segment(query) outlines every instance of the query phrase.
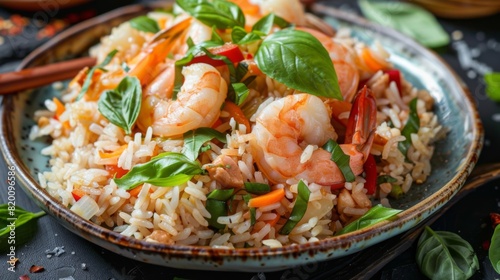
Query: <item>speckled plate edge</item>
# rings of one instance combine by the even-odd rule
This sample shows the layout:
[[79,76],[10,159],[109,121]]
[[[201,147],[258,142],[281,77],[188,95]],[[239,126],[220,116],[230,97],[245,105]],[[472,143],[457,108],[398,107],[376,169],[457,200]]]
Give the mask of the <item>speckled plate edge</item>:
[[[434,194],[401,213],[396,221],[380,223],[372,227],[348,234],[302,245],[286,246],[282,248],[254,248],[233,250],[207,247],[177,246],[150,243],[126,237],[82,219],[57,202],[40,187],[18,155],[13,137],[10,132],[13,128],[10,119],[14,111],[14,100],[19,97],[15,95],[4,98],[0,112],[2,119],[0,126],[0,146],[7,164],[16,166],[19,183],[25,192],[41,207],[54,217],[64,226],[73,232],[94,243],[113,252],[141,261],[170,267],[196,269],[238,271],[266,271],[277,270],[314,261],[322,261],[351,254],[393,236],[414,226],[440,208],[460,189],[476,163],[483,143],[484,131],[471,94],[452,69],[448,69],[454,78],[450,83],[455,91],[467,99],[467,108],[472,114],[471,133],[472,143],[460,169],[451,181]],[[20,68],[50,63],[83,52],[95,38],[109,32],[110,27],[128,19],[151,10],[157,6],[134,5],[119,9],[77,25],[63,32],[24,59]],[[409,38],[394,31],[380,27],[354,15],[339,11],[323,5],[312,5],[312,11],[319,15],[329,16],[361,26],[411,45],[421,53],[447,66],[438,56],[419,45]]]

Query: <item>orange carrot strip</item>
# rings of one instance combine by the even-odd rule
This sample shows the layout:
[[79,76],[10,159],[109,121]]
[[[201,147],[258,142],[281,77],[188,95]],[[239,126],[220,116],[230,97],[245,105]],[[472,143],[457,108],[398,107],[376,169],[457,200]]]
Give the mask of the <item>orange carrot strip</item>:
[[99,154],[101,158],[106,158],[106,159],[118,157],[122,154],[122,152],[129,146],[125,144],[123,145],[114,151],[112,152],[107,153],[105,152],[99,151]]
[[139,185],[141,186],[137,186],[136,188],[129,190],[130,195],[136,197],[137,197],[140,192],[142,189],[143,185]]
[[225,108],[223,109],[229,113],[231,117],[233,117],[236,122],[240,124],[245,125],[245,126],[249,132],[250,128],[250,123],[248,119],[244,114],[240,107],[233,103],[234,102],[228,101],[226,100],[224,107]]
[[250,207],[262,207],[270,205],[280,201],[285,196],[285,192],[284,189],[280,188],[272,191],[266,194],[255,197],[250,199],[248,203],[249,208]]
[[369,48],[364,48],[362,51],[362,58],[365,63],[372,71],[376,71],[380,70],[384,68],[384,65],[382,64],[373,57]]
[[72,194],[73,198],[74,196],[75,201],[78,201],[82,197],[86,195],[86,194],[83,190],[79,189],[73,189]]
[[65,106],[64,105],[58,98],[54,97],[53,96],[53,101],[56,106],[56,111],[55,113],[57,117],[58,117],[63,114],[65,110]]
[[275,226],[280,219],[281,218],[279,214],[276,213],[277,217],[272,220],[266,222],[271,225],[271,227]]

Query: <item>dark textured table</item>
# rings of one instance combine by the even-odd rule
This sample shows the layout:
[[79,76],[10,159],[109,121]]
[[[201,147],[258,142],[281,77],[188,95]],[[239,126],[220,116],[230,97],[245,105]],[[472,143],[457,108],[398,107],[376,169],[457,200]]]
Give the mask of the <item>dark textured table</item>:
[[[361,254],[331,261],[310,264],[282,271],[261,273],[211,272],[174,269],[151,265],[128,259],[101,248],[72,233],[57,223],[55,219],[47,215],[38,220],[38,231],[30,242],[15,249],[19,261],[14,272],[8,271],[7,253],[0,254],[0,279],[18,279],[22,275],[27,275],[32,279],[169,279],[177,278],[194,279],[343,279],[354,277],[349,273],[384,259],[386,247],[380,246],[376,255],[367,257]],[[500,71],[500,33],[497,27],[500,20],[500,14],[479,19],[461,20],[438,19],[453,40],[450,45],[437,51],[461,77],[468,86],[476,101],[485,129],[485,144],[478,164],[500,162],[500,113],[500,104],[490,101],[486,95],[483,74],[489,71]],[[486,245],[492,229],[487,226],[489,212],[500,212],[500,180],[495,180],[485,185],[456,204],[432,225],[432,229],[456,232],[472,244],[479,258],[481,268],[472,279],[500,279],[500,275],[496,274],[488,263]],[[425,279],[414,262],[415,244],[372,275],[371,279]],[[48,40],[48,36],[30,40],[21,43],[0,32],[0,72],[11,71],[29,51],[42,42]],[[71,24],[86,17],[101,13],[114,8],[112,1],[97,1],[90,5],[86,5],[70,10],[50,10],[50,16],[56,18],[64,18],[66,23]],[[0,203],[5,203],[8,197],[6,181],[9,168],[2,159],[0,163]],[[16,186],[16,204],[32,211],[39,211],[38,207]],[[356,4],[350,1],[324,1],[324,3],[341,9],[359,13]],[[48,257],[46,251],[63,246],[65,252],[58,256]],[[19,11],[0,9],[0,17],[7,18]],[[43,266],[45,271],[38,273],[29,273],[31,265]],[[120,1],[122,5],[142,1]],[[385,243],[397,242],[400,235]],[[35,14],[21,14],[22,16],[35,18]]]

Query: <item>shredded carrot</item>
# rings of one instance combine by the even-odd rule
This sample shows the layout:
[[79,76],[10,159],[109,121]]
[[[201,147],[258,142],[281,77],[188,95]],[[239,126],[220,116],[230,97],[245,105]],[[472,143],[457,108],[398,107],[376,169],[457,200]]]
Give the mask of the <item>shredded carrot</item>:
[[245,126],[249,132],[250,128],[250,123],[248,119],[244,114],[240,107],[230,101],[226,101],[224,107],[224,111],[226,111],[230,114],[231,118],[232,116],[236,122],[240,124],[245,125]]
[[104,159],[117,158],[119,157],[128,146],[129,145],[125,144],[123,145],[114,151],[112,152],[107,153],[105,152],[99,151],[99,154],[100,158]]
[[57,117],[58,117],[63,114],[65,110],[65,106],[64,105],[58,98],[54,97],[53,98],[53,102],[56,106],[56,111],[55,113]]
[[139,185],[141,186],[137,186],[136,188],[129,190],[130,195],[136,197],[137,197],[142,189],[143,185]]
[[159,29],[164,29],[166,28],[166,24],[167,20],[166,18],[162,18],[158,19],[158,26],[161,28]]
[[262,207],[270,205],[280,201],[285,196],[285,192],[284,189],[280,188],[272,191],[263,195],[258,196],[250,199],[248,203],[249,208],[250,207]]
[[375,71],[381,70],[386,66],[382,64],[377,60],[377,59],[373,57],[369,48],[364,48],[362,51],[362,58],[364,62],[370,70]]
[[258,66],[255,61],[255,60],[252,59],[246,62],[248,62],[248,67],[249,73],[253,74],[254,75],[259,76],[263,74],[263,73]]
[[271,227],[275,226],[280,219],[280,215],[276,213],[276,217],[272,220],[266,222],[271,225]]

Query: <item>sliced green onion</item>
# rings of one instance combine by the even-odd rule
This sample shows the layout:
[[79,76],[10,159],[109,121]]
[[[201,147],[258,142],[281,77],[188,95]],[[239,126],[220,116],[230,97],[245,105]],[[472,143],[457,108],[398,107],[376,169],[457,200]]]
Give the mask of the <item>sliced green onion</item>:
[[[256,208],[252,207],[249,208],[251,224],[253,226],[255,224],[256,220]],[[249,194],[246,194],[242,196],[244,200],[248,205],[249,200],[253,197]]]
[[105,59],[99,64],[91,68],[87,74],[83,85],[80,91],[80,92],[76,98],[76,101],[80,100],[88,90],[89,87],[93,76],[95,71],[98,69],[105,71],[104,67],[111,62],[112,59],[115,55],[119,51],[115,49],[108,53]]
[[310,191],[303,181],[298,182],[298,194],[291,214],[284,226],[280,229],[279,233],[283,235],[288,235],[298,223],[302,218],[306,212],[310,194]]
[[352,182],[355,180],[355,176],[352,171],[350,167],[350,156],[346,155],[342,150],[339,144],[334,141],[333,139],[329,139],[323,146],[322,148],[332,154],[331,159],[336,164],[343,174],[346,181],[348,182]]
[[244,184],[245,190],[249,193],[257,195],[261,195],[270,192],[271,190],[270,186],[268,184],[251,182],[245,182]]
[[409,104],[410,110],[407,122],[401,132],[401,135],[405,136],[406,140],[398,143],[398,148],[402,153],[407,158],[407,152],[409,148],[412,143],[411,138],[411,134],[417,134],[420,127],[420,122],[416,107],[418,98],[413,98]]

